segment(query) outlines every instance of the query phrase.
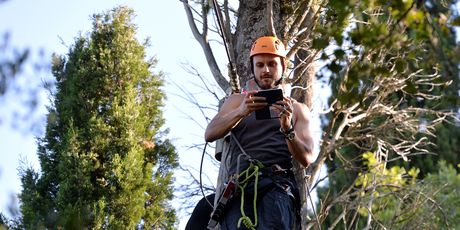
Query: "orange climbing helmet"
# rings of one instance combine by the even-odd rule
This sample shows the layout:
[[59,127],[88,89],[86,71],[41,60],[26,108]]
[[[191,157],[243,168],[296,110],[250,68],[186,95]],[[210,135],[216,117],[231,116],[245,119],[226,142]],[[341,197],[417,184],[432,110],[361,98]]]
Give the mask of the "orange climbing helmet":
[[254,55],[261,54],[273,54],[281,57],[284,58],[286,57],[286,51],[284,45],[281,41],[281,40],[276,37],[272,36],[265,36],[258,38],[253,44],[250,53],[250,55],[251,59]]
[[281,40],[276,37],[272,36],[262,36],[264,37],[259,37],[253,44],[250,51],[250,68],[252,73],[254,74],[253,60],[253,56],[255,55],[262,54],[272,54],[280,57],[281,59],[281,63],[283,68],[283,72],[284,72],[286,65],[285,60],[286,56],[286,52],[285,47]]

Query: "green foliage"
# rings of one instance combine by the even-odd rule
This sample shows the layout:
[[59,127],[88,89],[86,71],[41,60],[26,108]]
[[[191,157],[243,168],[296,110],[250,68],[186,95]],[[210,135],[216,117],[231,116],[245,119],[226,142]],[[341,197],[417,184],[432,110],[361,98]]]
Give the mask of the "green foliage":
[[1,41],[0,42],[0,55],[1,53],[0,60],[0,96],[3,96],[11,86],[11,83],[14,79],[22,70],[29,56],[29,50],[20,51],[16,50],[12,50],[9,44],[9,36],[6,32]]
[[[409,185],[414,184],[419,171],[418,169],[413,168],[408,171],[398,166],[394,166],[389,169],[385,168],[385,164],[382,164],[381,160],[378,160],[372,152],[363,154],[364,164],[368,169],[366,172],[360,173],[354,185],[360,189],[358,195],[361,201],[357,210],[360,215],[366,217],[370,215],[380,223],[384,223],[394,221],[395,213],[399,213],[397,209],[399,208],[401,200],[398,199],[398,192],[405,189]],[[388,224],[384,224],[384,226],[391,226]]]
[[420,186],[422,187],[424,193],[433,198],[434,202],[426,201],[423,206],[418,217],[420,223],[427,227],[426,229],[442,228],[455,229],[460,229],[460,174],[457,173],[458,167],[457,165],[457,171],[451,164],[447,164],[444,160],[439,162],[438,172],[429,174],[425,177]]
[[374,185],[371,184],[387,185],[391,185],[397,187],[406,185],[409,179],[403,178],[404,174],[408,174],[413,182],[419,173],[419,169],[411,169],[407,173],[405,169],[398,166],[394,166],[390,169],[386,169],[384,164],[378,160],[372,152],[363,153],[364,165],[369,169],[365,172],[359,173],[358,177],[355,183],[356,186],[360,186],[365,190],[369,190],[370,187]]
[[7,228],[7,224],[8,222],[7,218],[2,214],[4,213],[0,213],[0,230],[3,230]]
[[4,214],[0,212],[0,230],[20,230],[25,229],[25,228],[19,218],[9,219],[8,218],[4,216]]
[[[317,32],[322,35],[313,41],[314,48],[324,48],[328,41],[335,45],[320,57],[327,63],[326,67],[328,71],[320,72],[319,78],[329,78],[332,86],[331,102],[336,99],[334,106],[335,111],[345,110],[353,105],[365,112],[374,105],[376,94],[367,92],[386,91],[374,82],[388,82],[403,81],[405,86],[400,89],[384,94],[381,105],[390,105],[397,109],[410,108],[431,109],[447,111],[458,111],[459,100],[458,93],[458,64],[460,60],[459,46],[455,42],[455,33],[448,23],[450,14],[449,7],[454,1],[433,2],[407,1],[333,1],[328,4],[322,18],[322,25],[317,28]],[[420,171],[417,175],[421,179],[431,172],[436,172],[439,167],[438,162],[443,159],[452,164],[459,162],[458,145],[460,134],[456,125],[444,124],[437,126],[432,137],[421,132],[424,122],[429,122],[435,118],[427,114],[413,114],[418,120],[411,132],[397,132],[399,124],[393,123],[393,129],[384,131],[392,135],[399,135],[408,139],[421,140],[425,138],[436,145],[422,146],[432,155],[420,155],[417,148],[412,150],[407,155],[415,154],[408,161],[397,160],[400,157],[406,160],[409,158],[394,153],[393,149],[385,149],[389,154],[384,166],[390,167],[389,171],[379,166],[381,178],[374,178],[376,172],[372,172],[366,162],[366,153],[380,147],[377,140],[359,139],[367,134],[379,132],[382,123],[393,120],[393,115],[386,113],[361,122],[363,133],[350,133],[347,126],[343,132],[350,135],[349,141],[345,141],[340,149],[335,150],[327,164],[330,171],[328,188],[319,189],[319,195],[325,204],[333,203],[332,198],[342,196],[357,184],[367,187],[371,175],[372,182],[381,185],[388,184],[395,188],[394,183],[399,180],[398,190],[382,190],[375,194],[370,193],[381,198],[374,210],[373,216],[385,226],[397,226],[393,221],[384,222],[390,217],[395,218],[393,210],[399,208],[399,203],[390,197],[414,186],[403,177],[398,180],[398,175],[409,175],[407,169],[416,168]],[[340,228],[351,228],[350,223],[359,223],[355,226],[365,227],[367,219],[362,208],[358,217],[349,212],[348,206],[332,205],[324,222],[325,226],[334,226]],[[330,125],[330,136],[336,133],[345,116],[340,115],[327,117],[325,126]],[[416,73],[426,75],[441,75],[431,82],[440,87],[427,84],[420,84],[420,80],[408,78]],[[372,195],[366,194],[370,198],[361,203],[362,197],[351,196],[349,202],[364,208]],[[442,95],[441,101],[428,97],[420,97],[427,92],[434,95]],[[384,140],[396,145],[402,143],[396,139]],[[342,223],[333,222],[341,216]],[[390,209],[390,214],[384,213]]]
[[[5,107],[0,115],[0,124],[5,125],[10,125],[13,129],[28,132],[36,128],[40,124],[41,120],[37,109],[43,101],[38,96],[41,90],[40,86],[49,84],[50,79],[40,77],[41,73],[46,69],[48,65],[44,63],[43,55],[40,53],[39,59],[30,57],[35,56],[30,48],[25,49],[17,47],[11,44],[11,35],[7,32],[0,31],[0,100],[0,107]],[[13,100],[14,102],[11,107],[7,102]],[[26,70],[31,70],[34,72],[31,74]],[[22,82],[29,82],[23,85]],[[10,21],[4,23],[8,25]]]
[[429,175],[422,181],[418,182],[416,179],[419,170],[414,168],[408,171],[398,166],[394,166],[388,169],[378,162],[373,153],[365,153],[363,157],[369,169],[366,173],[360,174],[355,184],[359,189],[359,195],[362,201],[359,205],[358,212],[361,216],[366,218],[371,214],[378,224],[374,224],[377,229],[379,225],[386,226],[392,229],[413,229],[415,225],[417,229],[458,229],[460,197],[460,176],[451,165],[446,165],[445,161],[440,162],[438,172]]
[[358,228],[366,228],[369,218],[373,219],[369,226],[373,229],[385,228],[390,229],[458,229],[460,197],[460,176],[452,166],[443,161],[439,162],[439,170],[435,173],[430,173],[422,180],[416,179],[421,170],[414,168],[407,170],[398,166],[386,167],[382,160],[374,152],[366,152],[362,157],[366,170],[359,174],[350,189],[352,193],[330,194],[332,196],[339,196],[340,198],[334,205],[334,211],[346,210],[342,218],[350,220],[348,228],[352,225]]
[[134,229],[142,223],[146,228],[172,229],[176,221],[175,212],[167,202],[172,199],[172,171],[177,165],[177,155],[171,143],[163,138],[160,129],[164,123],[161,110],[163,105],[164,95],[160,88],[163,84],[162,74],[152,74],[151,69],[155,67],[156,59],[146,60],[144,44],[140,44],[136,39],[136,26],[131,22],[134,15],[131,9],[124,7],[117,7],[109,13],[93,15],[93,30],[88,37],[78,37],[66,57],[53,56],[53,74],[57,81],[54,105],[49,110],[46,135],[39,142],[38,154],[42,170],[41,175],[30,169],[24,170],[22,177],[23,189],[21,194],[23,221],[28,229],[37,227],[75,229],[90,228],[101,229]]

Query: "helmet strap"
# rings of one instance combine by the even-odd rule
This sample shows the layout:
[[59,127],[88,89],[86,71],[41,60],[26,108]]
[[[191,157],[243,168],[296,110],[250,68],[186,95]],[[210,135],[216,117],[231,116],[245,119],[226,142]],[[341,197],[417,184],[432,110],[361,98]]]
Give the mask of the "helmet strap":
[[275,82],[275,86],[277,86],[282,83],[282,82],[284,78],[284,74],[282,74],[280,79]]

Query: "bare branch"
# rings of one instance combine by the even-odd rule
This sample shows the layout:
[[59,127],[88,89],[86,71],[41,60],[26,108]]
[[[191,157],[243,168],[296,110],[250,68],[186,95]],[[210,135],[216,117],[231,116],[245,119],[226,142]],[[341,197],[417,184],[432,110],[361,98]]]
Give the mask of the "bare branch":
[[203,29],[205,30],[201,34],[196,26],[193,14],[191,10],[191,6],[189,5],[188,0],[179,0],[183,2],[185,12],[186,12],[188,22],[194,36],[201,46],[205,55],[206,59],[214,78],[218,84],[224,92],[228,92],[230,88],[230,84],[229,83],[222,74],[218,66],[207,37],[207,15],[202,15],[203,23]]
[[288,35],[291,37],[285,37],[289,40],[287,41],[291,41],[292,37],[294,37],[290,35],[294,35],[298,33],[299,29],[303,24],[305,19],[310,12],[311,8],[311,4],[313,4],[313,1],[301,1],[298,8],[296,8],[294,15],[296,15],[297,16],[291,26],[287,34]]
[[268,33],[267,35],[271,36],[275,36],[276,38],[276,31],[274,27],[273,18],[273,0],[268,0],[267,3],[266,12],[267,18],[267,27]]

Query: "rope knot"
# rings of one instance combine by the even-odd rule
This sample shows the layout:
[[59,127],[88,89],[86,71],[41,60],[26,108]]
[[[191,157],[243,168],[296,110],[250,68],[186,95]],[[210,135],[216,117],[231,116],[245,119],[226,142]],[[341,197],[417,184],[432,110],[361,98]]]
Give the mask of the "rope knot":
[[[259,177],[260,168],[263,168],[263,164],[257,161],[251,161],[249,167],[245,170],[239,174],[238,179],[244,178],[238,183],[238,186],[241,191],[241,199],[240,210],[242,215],[238,222],[238,228],[240,227],[242,222],[248,229],[255,229],[255,226],[257,226],[257,193],[258,193],[257,189]],[[244,192],[246,187],[249,183],[251,178],[254,178],[254,187],[253,206],[254,224],[251,220],[245,213],[244,208]]]
[[256,225],[252,223],[252,222],[250,218],[246,216],[244,216],[239,219],[237,227],[239,228],[241,227],[241,223],[243,223],[246,228],[250,229],[255,230]]

